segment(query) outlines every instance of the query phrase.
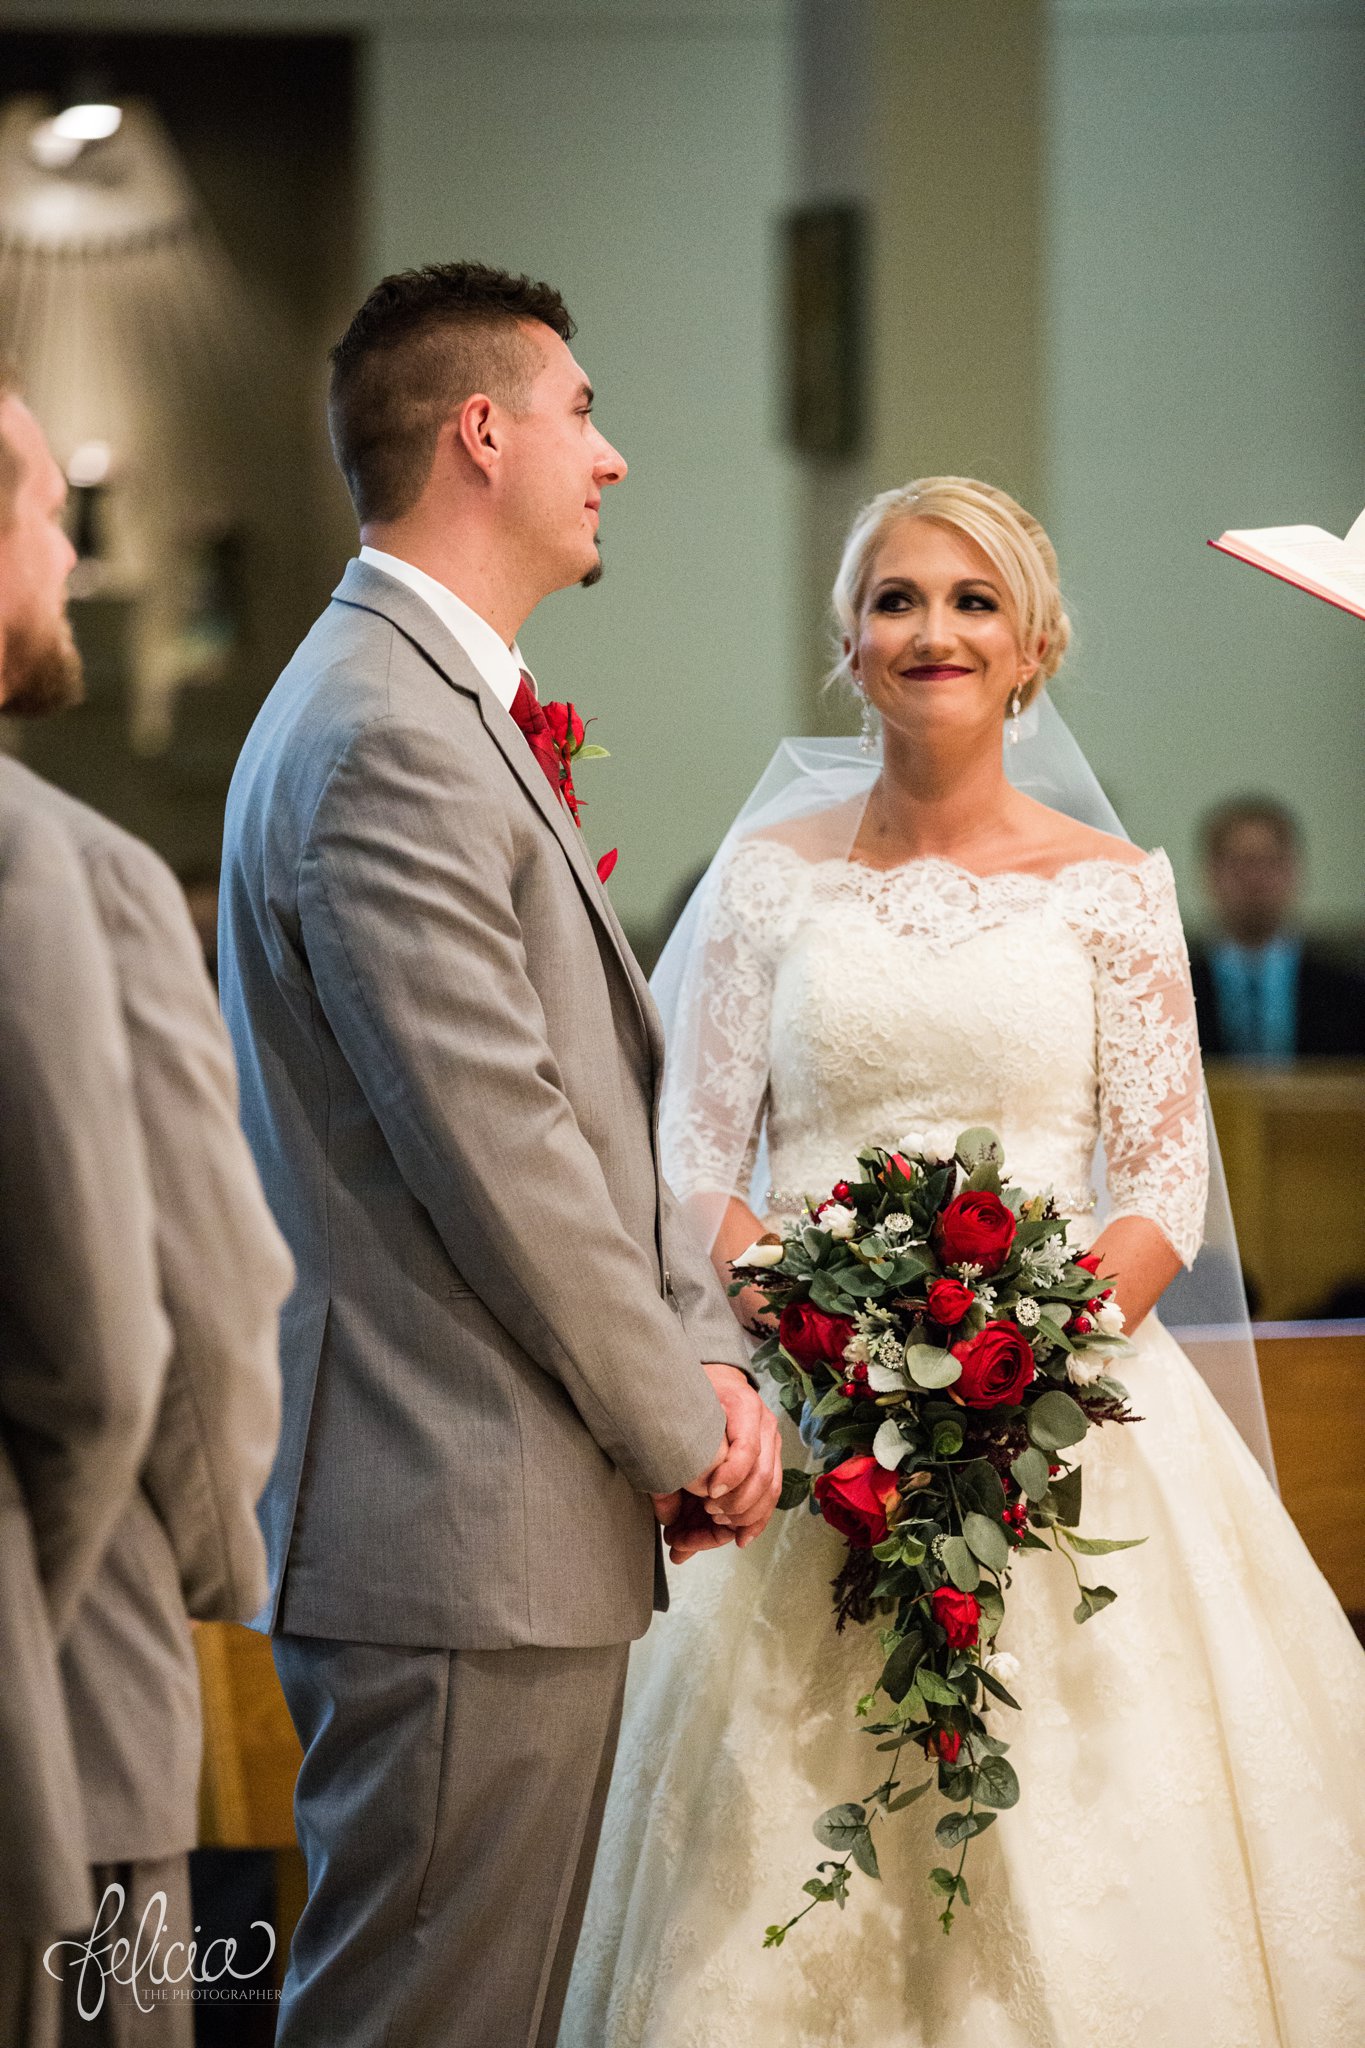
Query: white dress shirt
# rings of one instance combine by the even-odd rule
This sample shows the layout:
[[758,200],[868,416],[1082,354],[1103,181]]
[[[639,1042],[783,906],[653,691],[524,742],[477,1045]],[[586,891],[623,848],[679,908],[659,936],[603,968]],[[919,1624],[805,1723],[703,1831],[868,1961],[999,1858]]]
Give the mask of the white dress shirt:
[[509,648],[483,618],[443,584],[412,563],[364,544],[358,558],[406,585],[428,605],[459,644],[499,702],[510,712],[525,666],[516,642]]

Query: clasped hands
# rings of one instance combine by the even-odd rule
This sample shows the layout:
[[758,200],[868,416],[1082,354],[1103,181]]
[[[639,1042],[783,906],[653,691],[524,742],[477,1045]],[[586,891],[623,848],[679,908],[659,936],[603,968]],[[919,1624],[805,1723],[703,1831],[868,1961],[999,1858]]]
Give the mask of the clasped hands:
[[678,1492],[652,1496],[655,1513],[663,1528],[672,1563],[682,1564],[699,1551],[718,1548],[733,1540],[743,1549],[763,1532],[776,1506],[782,1483],[782,1449],[776,1419],[743,1373],[726,1363],[705,1363],[704,1368],[725,1412],[726,1436],[715,1464]]

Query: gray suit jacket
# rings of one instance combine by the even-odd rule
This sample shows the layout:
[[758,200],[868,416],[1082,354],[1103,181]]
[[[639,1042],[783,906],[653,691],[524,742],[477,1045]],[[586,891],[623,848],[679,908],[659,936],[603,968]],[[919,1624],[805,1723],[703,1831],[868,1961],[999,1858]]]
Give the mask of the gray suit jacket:
[[659,1177],[656,1128],[661,1041],[653,1002],[578,833],[512,721],[444,626],[410,589],[356,561],[267,700],[248,739],[229,793],[220,934],[220,987],[240,1067],[244,1123],[300,1276],[283,1321],[284,1426],[264,1506],[273,1590],[262,1624],[282,1631],[380,1643],[476,1648],[606,1645],[644,1632],[656,1592],[657,1541],[647,1492],[675,1489],[716,1457],[724,1420],[699,1360],[744,1361],[743,1343],[710,1268]]
[[170,1338],[157,1286],[153,1209],[116,986],[82,864],[61,827],[29,803],[9,804],[0,789],[0,1367],[0,1634],[7,1664],[0,1690],[0,1912],[10,1933],[36,1941],[79,1923],[92,1912],[83,1807],[59,1661],[60,1645],[93,1581],[137,1479],[160,1399]]
[[[182,894],[165,864],[141,842],[8,759],[0,763],[0,811],[60,828],[81,863],[112,971],[131,1078],[135,1139],[152,1207],[153,1294],[170,1326],[171,1350],[155,1391],[152,1424],[89,1583],[62,1642],[62,1671],[83,1791],[88,1852],[92,1861],[156,1858],[188,1848],[196,1838],[200,1719],[197,1673],[187,1618],[245,1620],[265,1592],[264,1556],[254,1511],[275,1447],[279,1416],[278,1313],[293,1275],[269,1212],[237,1119],[233,1059]],[[81,1290],[68,1282],[65,1294],[68,1330],[85,1317]]]

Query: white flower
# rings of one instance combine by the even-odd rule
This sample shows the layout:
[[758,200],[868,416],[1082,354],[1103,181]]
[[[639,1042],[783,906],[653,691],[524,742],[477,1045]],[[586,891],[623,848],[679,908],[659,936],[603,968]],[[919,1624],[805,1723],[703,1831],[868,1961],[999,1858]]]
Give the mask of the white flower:
[[1041,1311],[1038,1302],[1030,1297],[1022,1297],[1015,1305],[1014,1311],[1017,1323],[1024,1328],[1034,1328],[1040,1323]]
[[785,1247],[780,1240],[769,1235],[756,1241],[730,1263],[735,1267],[774,1268],[781,1262],[785,1254]]
[[1002,1684],[1008,1686],[1017,1678],[1022,1667],[1018,1659],[1012,1654],[1006,1651],[996,1651],[986,1659],[983,1667],[986,1672]]
[[920,1131],[911,1131],[902,1135],[898,1140],[894,1149],[909,1160],[921,1155],[931,1164],[937,1163],[936,1155],[933,1151],[924,1132]]
[[846,1344],[843,1354],[844,1361],[849,1365],[867,1364],[870,1354],[867,1336],[857,1332]]
[[824,1208],[819,1218],[819,1226],[836,1238],[846,1240],[852,1237],[858,1221],[856,1210],[841,1204],[833,1203]]
[[1104,1300],[1094,1319],[1100,1332],[1107,1336],[1116,1337],[1123,1333],[1125,1326],[1124,1312],[1115,1298],[1111,1296]]
[[1107,1356],[1091,1351],[1075,1351],[1067,1355],[1066,1366],[1067,1374],[1072,1383],[1082,1387],[1093,1385],[1104,1374],[1108,1361]]

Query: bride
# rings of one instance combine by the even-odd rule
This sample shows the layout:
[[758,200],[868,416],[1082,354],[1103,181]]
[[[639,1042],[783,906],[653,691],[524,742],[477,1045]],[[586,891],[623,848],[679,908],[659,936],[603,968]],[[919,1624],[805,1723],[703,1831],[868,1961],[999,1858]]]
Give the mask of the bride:
[[[1201,1076],[1186,960],[1169,861],[1040,803],[1005,776],[1009,739],[1062,659],[1068,633],[1051,546],[1038,523],[998,489],[944,477],[883,494],[854,523],[835,591],[848,674],[882,728],[882,752],[851,795],[818,777],[783,819],[732,834],[697,899],[665,1099],[665,1169],[711,1236],[720,1273],[765,1229],[829,1190],[867,1143],[948,1154],[962,1128],[988,1124],[1001,1135],[1012,1181],[1053,1194],[1113,1278],[1134,1344],[1120,1367],[1141,1424],[1092,1432],[1083,1451],[1088,1529],[1148,1541],[1105,1561],[1119,1602],[1078,1631],[1071,1574],[1058,1556],[1029,1555],[1016,1573],[1002,1647],[1019,1663],[1007,1736],[1024,1794],[972,1848],[972,1904],[945,1939],[925,1873],[935,1860],[933,1795],[879,1828],[882,1883],[855,1877],[845,1913],[820,1905],[772,1952],[762,1932],[796,1912],[815,1858],[814,1817],[872,1784],[879,1763],[851,1710],[882,1664],[872,1628],[833,1632],[829,1586],[844,1553],[837,1533],[803,1511],[783,1515],[766,1541],[673,1573],[674,1605],[635,1653],[625,1726],[560,2048],[1332,2048],[1365,2041],[1365,1656],[1259,1465],[1153,1307],[1201,1244],[1208,1168]],[[763,1219],[746,1203],[761,1123],[769,1158]],[[1107,1162],[1107,1216],[1096,1237],[1090,1181],[1097,1139]],[[734,1305],[751,1325],[762,1301],[747,1290]]]

